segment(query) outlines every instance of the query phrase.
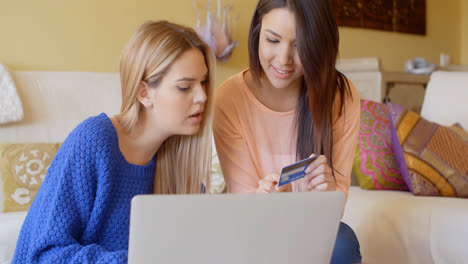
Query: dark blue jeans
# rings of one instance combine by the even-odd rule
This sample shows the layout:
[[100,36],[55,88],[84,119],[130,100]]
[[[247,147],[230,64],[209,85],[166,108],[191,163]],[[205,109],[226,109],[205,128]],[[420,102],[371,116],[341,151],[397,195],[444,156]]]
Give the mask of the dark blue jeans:
[[362,258],[360,252],[360,246],[357,238],[354,232],[351,227],[341,221],[338,232],[333,253],[332,255],[331,264],[342,264],[361,263]]

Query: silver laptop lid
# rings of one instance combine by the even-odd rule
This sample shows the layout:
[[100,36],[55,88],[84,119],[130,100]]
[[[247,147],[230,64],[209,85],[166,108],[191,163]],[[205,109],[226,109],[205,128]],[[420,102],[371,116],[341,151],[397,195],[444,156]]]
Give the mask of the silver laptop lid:
[[137,196],[132,200],[129,243],[129,264],[152,263],[198,263],[208,264],[229,263],[236,264],[245,263],[292,264],[329,263],[334,246],[344,203],[345,195],[341,192],[312,192],[308,193],[246,194],[202,195],[145,195]]

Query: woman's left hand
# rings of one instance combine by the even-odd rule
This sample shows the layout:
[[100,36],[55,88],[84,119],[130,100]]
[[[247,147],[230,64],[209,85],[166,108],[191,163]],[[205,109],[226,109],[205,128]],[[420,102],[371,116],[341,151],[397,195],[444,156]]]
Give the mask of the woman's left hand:
[[[336,182],[334,177],[332,174],[332,170],[328,164],[326,156],[320,155],[308,166],[305,172],[306,176],[302,179],[303,181],[301,185],[307,189],[307,191],[336,191]],[[314,157],[314,154],[310,155]]]

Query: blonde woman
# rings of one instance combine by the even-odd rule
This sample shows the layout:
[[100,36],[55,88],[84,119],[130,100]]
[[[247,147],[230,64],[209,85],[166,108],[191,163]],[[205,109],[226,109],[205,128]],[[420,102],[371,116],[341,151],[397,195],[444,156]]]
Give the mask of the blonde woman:
[[120,63],[122,101],[121,114],[110,118],[104,113],[87,119],[75,128],[64,142],[51,165],[44,181],[29,211],[18,240],[13,263],[127,263],[127,256],[130,201],[135,195],[152,193],[167,194],[200,193],[209,188],[211,165],[211,132],[212,98],[214,74],[214,57],[211,50],[203,43],[192,29],[164,21],[146,23],[139,27],[122,52]]

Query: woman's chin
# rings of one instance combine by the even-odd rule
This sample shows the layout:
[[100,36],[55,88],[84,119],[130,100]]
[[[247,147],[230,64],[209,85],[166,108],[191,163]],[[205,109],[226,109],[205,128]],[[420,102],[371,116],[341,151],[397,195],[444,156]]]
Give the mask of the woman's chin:
[[284,89],[288,88],[291,84],[291,82],[287,80],[284,80],[273,78],[269,80],[273,88],[278,89]]
[[198,133],[200,129],[200,124],[195,124],[188,126],[184,127],[184,129],[180,131],[179,135],[192,136]]

